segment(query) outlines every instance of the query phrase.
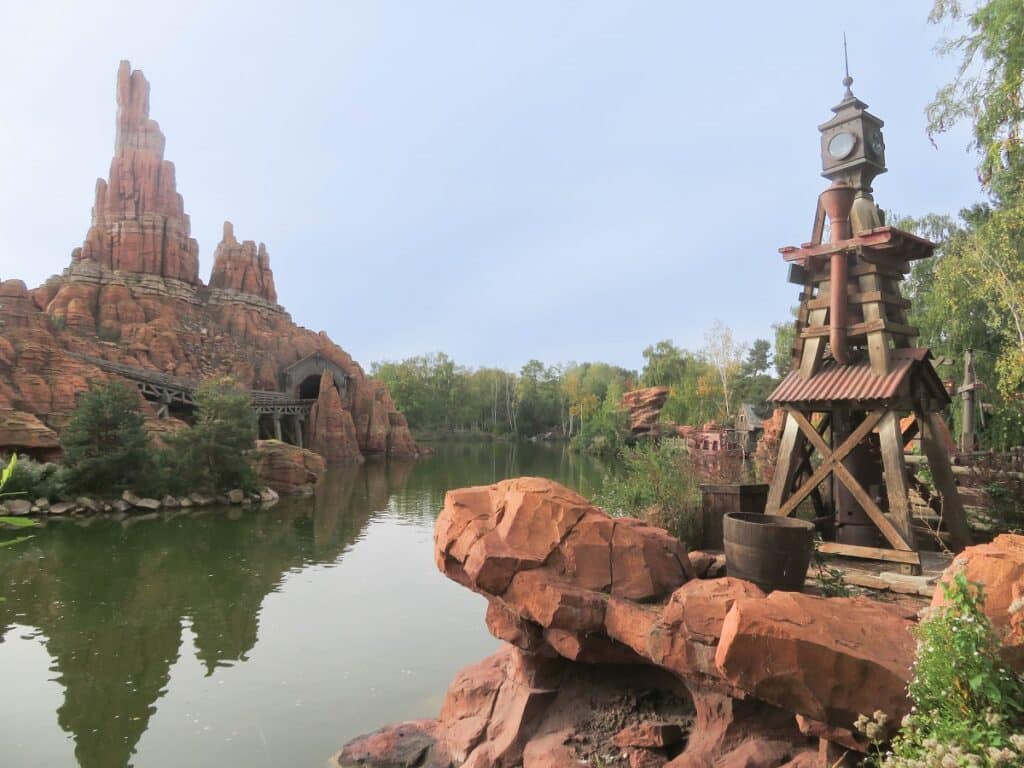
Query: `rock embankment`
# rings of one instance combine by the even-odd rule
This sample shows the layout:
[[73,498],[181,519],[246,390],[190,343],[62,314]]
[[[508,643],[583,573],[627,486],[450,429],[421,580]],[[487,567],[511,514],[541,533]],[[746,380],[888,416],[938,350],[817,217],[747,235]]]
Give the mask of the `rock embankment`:
[[[487,597],[486,626],[504,643],[500,652],[462,671],[452,683],[438,718],[392,726],[350,743],[332,759],[337,766],[448,766],[550,768],[577,766],[596,759],[609,766],[810,768],[830,762],[845,749],[864,751],[868,747],[853,734],[853,721],[862,713],[885,712],[895,725],[910,708],[905,691],[913,661],[916,607],[864,598],[827,598],[781,591],[767,595],[754,585],[731,577],[705,578],[719,570],[704,553],[693,553],[664,531],[635,520],[610,517],[574,492],[548,480],[524,478],[450,492],[434,529],[437,566],[451,579]],[[1002,580],[1009,568],[1024,568],[1024,537],[1012,537],[991,551],[966,551],[969,564]],[[1010,589],[1001,603],[1021,599]]]

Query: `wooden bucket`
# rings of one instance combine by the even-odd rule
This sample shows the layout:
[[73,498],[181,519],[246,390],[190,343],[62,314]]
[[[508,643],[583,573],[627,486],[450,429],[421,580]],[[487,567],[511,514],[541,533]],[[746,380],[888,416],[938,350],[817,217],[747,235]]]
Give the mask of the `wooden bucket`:
[[723,522],[723,535],[728,575],[753,582],[766,591],[778,590],[799,591],[803,586],[812,555],[815,526],[809,521],[774,515],[739,513],[725,514]]

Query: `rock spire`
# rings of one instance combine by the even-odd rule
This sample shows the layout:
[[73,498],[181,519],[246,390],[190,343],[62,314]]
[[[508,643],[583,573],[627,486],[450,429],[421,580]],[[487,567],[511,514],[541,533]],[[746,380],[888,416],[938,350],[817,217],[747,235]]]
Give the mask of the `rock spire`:
[[190,235],[190,221],[184,210],[183,198],[176,189],[174,164],[163,159],[165,139],[156,121],[149,119],[149,84],[140,70],[132,71],[128,61],[122,60],[119,67],[116,92],[117,110],[115,148],[108,179],[97,180],[91,226],[82,247],[72,252],[75,260],[92,260],[113,270],[151,274],[198,285],[198,244]]
[[214,253],[214,264],[209,283],[210,288],[225,289],[256,296],[276,304],[277,296],[267,250],[262,242],[257,246],[254,241],[248,240],[239,243],[235,237],[232,222],[224,221],[223,236]]

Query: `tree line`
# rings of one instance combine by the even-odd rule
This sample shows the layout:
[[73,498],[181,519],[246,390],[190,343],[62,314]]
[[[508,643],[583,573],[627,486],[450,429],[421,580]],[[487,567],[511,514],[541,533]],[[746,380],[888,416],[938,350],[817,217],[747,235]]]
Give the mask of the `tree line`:
[[603,362],[566,363],[551,365],[532,359],[517,371],[461,366],[444,352],[372,364],[371,374],[385,383],[416,434],[426,437],[467,434],[513,437],[549,436],[576,440],[578,447],[604,452],[619,448],[626,423],[620,404],[623,393],[637,387],[668,386],[671,392],[663,416],[676,423],[699,425],[711,420],[729,420],[739,405],[749,401],[764,411],[765,401],[783,370],[788,370],[791,339],[785,324],[778,326],[776,344],[759,338],[749,346],[735,342],[731,330],[719,322],[706,332],[703,347],[691,352],[666,339],[643,349],[644,366],[640,372]]

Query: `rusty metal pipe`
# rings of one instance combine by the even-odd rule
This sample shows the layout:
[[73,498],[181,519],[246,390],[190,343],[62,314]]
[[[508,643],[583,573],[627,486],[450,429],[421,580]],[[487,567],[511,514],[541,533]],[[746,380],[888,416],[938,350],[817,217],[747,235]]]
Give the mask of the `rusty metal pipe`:
[[[832,355],[838,364],[846,365],[850,363],[847,346],[847,298],[848,260],[846,252],[831,254],[830,272],[829,341]],[[850,238],[852,234],[850,216],[856,193],[855,188],[843,182],[837,181],[821,195],[822,204],[830,222],[830,242],[834,244]]]

